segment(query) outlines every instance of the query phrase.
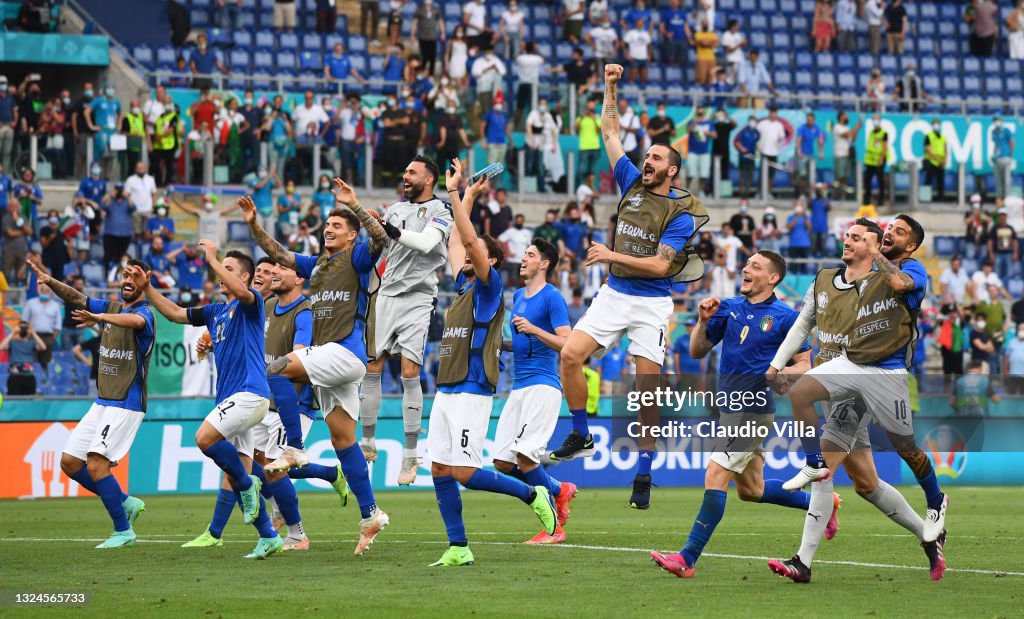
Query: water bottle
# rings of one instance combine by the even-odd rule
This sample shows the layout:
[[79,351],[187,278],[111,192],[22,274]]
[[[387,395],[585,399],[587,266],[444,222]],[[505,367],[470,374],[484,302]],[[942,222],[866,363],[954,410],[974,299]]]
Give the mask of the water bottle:
[[485,177],[489,180],[504,172],[505,169],[503,164],[499,162],[489,165],[475,173],[470,179],[469,184],[472,185],[476,183],[481,177]]

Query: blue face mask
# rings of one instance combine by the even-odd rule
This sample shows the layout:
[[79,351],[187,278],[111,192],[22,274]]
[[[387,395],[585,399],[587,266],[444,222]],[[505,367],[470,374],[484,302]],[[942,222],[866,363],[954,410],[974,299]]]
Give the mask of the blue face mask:
[[83,94],[87,98],[92,98],[94,95],[94,91],[90,89],[86,89]]
[[48,294],[39,294],[38,297],[41,302],[46,302],[50,300],[50,295]]

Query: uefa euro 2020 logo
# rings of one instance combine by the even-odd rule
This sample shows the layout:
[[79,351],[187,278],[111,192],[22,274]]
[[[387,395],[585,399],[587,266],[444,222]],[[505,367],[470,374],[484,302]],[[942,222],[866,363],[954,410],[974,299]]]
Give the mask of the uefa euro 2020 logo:
[[968,457],[966,441],[959,430],[949,425],[943,424],[935,427],[926,434],[922,443],[922,448],[930,455],[936,476],[946,476],[955,480],[962,473],[966,466]]

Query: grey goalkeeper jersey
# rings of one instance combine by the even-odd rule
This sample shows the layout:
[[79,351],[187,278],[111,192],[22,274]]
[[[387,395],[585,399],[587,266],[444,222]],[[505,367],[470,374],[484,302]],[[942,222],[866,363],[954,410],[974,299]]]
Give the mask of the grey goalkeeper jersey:
[[423,202],[397,202],[388,207],[385,216],[386,221],[400,229],[419,233],[433,227],[442,233],[442,240],[425,255],[394,241],[390,242],[384,255],[386,263],[378,294],[394,297],[411,292],[419,292],[437,296],[438,271],[447,263],[447,244],[454,225],[451,205],[435,197]]

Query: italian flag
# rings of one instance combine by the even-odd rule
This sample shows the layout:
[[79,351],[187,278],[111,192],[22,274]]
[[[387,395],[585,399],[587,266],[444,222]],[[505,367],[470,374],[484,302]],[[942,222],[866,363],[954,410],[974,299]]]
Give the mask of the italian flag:
[[62,218],[59,223],[59,229],[65,238],[70,238],[78,235],[82,231],[82,226],[78,219],[74,217],[67,216]]

